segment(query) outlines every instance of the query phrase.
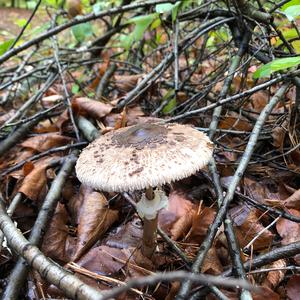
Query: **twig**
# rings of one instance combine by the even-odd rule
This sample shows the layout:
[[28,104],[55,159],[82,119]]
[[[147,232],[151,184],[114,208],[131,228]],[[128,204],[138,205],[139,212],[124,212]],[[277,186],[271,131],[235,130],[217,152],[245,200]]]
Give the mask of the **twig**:
[[68,22],[51,29],[37,37],[29,41],[24,43],[18,47],[10,50],[4,53],[0,58],[0,64],[1,64],[10,58],[32,46],[41,42],[52,36],[57,34],[73,26],[91,21],[99,18],[103,18],[105,16],[112,15],[140,8],[147,8],[157,4],[171,2],[175,2],[168,0],[153,0],[140,3],[136,3],[119,7],[112,8],[107,10],[96,13],[93,13],[75,18]]
[[87,145],[87,142],[78,142],[80,143],[76,143],[68,145],[52,148],[44,152],[37,154],[26,159],[7,169],[3,172],[0,174],[0,178],[20,168],[27,162],[37,160],[41,158],[52,154],[58,152],[68,150],[74,148],[81,147]]
[[101,300],[106,300],[115,298],[119,295],[127,291],[132,288],[136,288],[150,285],[154,285],[160,282],[183,281],[187,279],[199,284],[204,285],[213,285],[225,287],[240,287],[251,290],[256,290],[258,289],[243,280],[229,279],[225,279],[221,277],[199,274],[194,274],[182,271],[173,271],[175,272],[161,273],[156,273],[155,275],[142,277],[142,278],[133,279],[127,282],[126,286],[124,286],[112,289],[113,290],[103,292],[103,299]]
[[107,86],[109,80],[114,73],[117,67],[115,63],[111,64],[105,72],[98,85],[96,91],[96,99],[100,100],[100,99],[102,96],[104,91]]
[[15,114],[4,123],[0,128],[1,129],[3,128],[8,124],[14,121],[18,118],[22,116],[30,107],[40,99],[49,88],[55,81],[57,79],[58,75],[57,73],[51,73],[51,74],[48,79],[42,87],[27,101],[17,110]]
[[[129,92],[123,100],[118,103],[117,108],[120,109],[136,100],[141,93],[145,92],[170,65],[174,59],[174,52],[172,52],[165,56],[165,57],[134,89]],[[199,28],[195,30],[180,43],[178,51],[180,53],[187,49],[190,46],[201,36],[216,27],[231,21],[235,18],[231,17],[232,18],[217,18],[209,21],[203,24]]]
[[40,275],[63,291],[67,296],[73,299],[88,300],[102,300],[102,294],[85,284],[72,274],[53,262],[46,258],[38,248],[29,243],[29,242],[15,226],[11,219],[6,213],[0,200],[0,228],[4,233],[11,248],[24,258],[28,264],[30,266],[39,272]]
[[[59,59],[59,55],[58,44],[56,36],[55,35],[51,38],[53,42],[54,56],[58,70],[62,83],[65,96],[67,105],[67,107],[72,125],[74,130],[77,141],[78,142],[80,141],[80,137],[79,133],[75,120],[72,108],[70,97],[68,90],[66,86],[66,82],[64,76],[62,67]],[[55,25],[55,17],[53,21]]]
[[24,138],[29,131],[40,121],[41,117],[39,117],[21,126],[15,131],[7,137],[7,138],[0,142],[0,156],[4,155],[9,149],[15,145],[20,142],[20,140]]
[[34,8],[29,18],[26,22],[24,26],[22,28],[20,32],[16,38],[13,43],[10,47],[9,50],[13,49],[14,47],[20,39],[22,36],[24,32],[28,26],[35,15],[42,1],[43,0],[38,0],[36,3]]
[[[264,124],[268,116],[271,112],[275,106],[281,99],[284,95],[288,88],[289,83],[282,84],[282,86],[271,99],[261,112],[252,131],[249,141],[242,157],[239,165],[234,175],[230,184],[226,195],[221,205],[213,223],[210,227],[206,236],[200,248],[195,261],[193,265],[192,269],[194,273],[198,273],[201,266],[203,262],[208,250],[211,246],[218,229],[222,222],[227,212],[227,209],[232,200],[234,196],[235,190],[249,162],[252,155],[258,138]],[[188,280],[183,283],[179,293],[176,299],[183,299],[189,294],[191,286],[191,281]]]
[[[29,241],[31,245],[39,245],[46,230],[46,228],[56,206],[58,200],[59,200],[63,186],[68,176],[72,171],[76,161],[76,154],[71,154],[65,161],[60,171],[56,177],[53,181],[50,189],[42,205],[37,218],[33,227],[30,234]],[[24,264],[24,259],[19,259],[16,264],[9,278],[8,284],[5,290],[2,300],[10,300],[17,299],[27,274],[28,270],[25,263]]]

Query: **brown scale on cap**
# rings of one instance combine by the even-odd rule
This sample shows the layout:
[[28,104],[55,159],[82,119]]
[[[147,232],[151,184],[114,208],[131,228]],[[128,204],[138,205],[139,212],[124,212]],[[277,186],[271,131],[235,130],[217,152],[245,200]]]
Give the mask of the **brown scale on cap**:
[[207,136],[189,126],[177,124],[141,124],[129,127],[110,132],[105,135],[100,137],[82,151],[77,163],[76,168],[78,178],[84,183],[97,189],[108,191],[126,191],[142,189],[152,186],[153,187],[184,178],[193,174],[207,164],[212,155],[213,149],[212,144]]

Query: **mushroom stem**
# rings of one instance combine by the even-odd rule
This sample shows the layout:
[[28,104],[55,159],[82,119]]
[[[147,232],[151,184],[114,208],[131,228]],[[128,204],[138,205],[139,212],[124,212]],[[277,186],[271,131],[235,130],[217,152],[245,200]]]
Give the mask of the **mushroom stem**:
[[[157,230],[158,218],[158,214],[155,215],[157,216],[153,219],[147,219],[146,215],[144,218],[143,238],[142,245],[142,254],[148,258],[151,258],[155,250],[157,243]],[[150,187],[146,189],[145,195],[148,200],[153,200],[155,196],[154,192],[152,187]]]
[[155,196],[154,193],[153,189],[154,188],[150,187],[146,189],[145,194],[147,199],[149,200],[153,200]]

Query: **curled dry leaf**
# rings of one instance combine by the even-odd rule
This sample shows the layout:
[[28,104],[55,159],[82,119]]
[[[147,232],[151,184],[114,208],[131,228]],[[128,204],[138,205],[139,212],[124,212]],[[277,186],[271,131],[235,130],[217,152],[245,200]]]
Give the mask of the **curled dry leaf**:
[[[181,236],[187,232],[192,223],[191,212],[193,211],[194,205],[190,200],[188,200],[184,194],[180,194],[176,191],[172,191],[169,196],[168,204],[167,208],[161,210],[158,218],[159,226],[165,231],[173,236],[177,237]],[[186,220],[186,216],[189,216],[190,220]]]
[[279,200],[283,200],[290,195],[287,191],[287,190],[283,184],[275,182],[275,181],[267,179],[259,182],[245,176],[244,181],[244,187],[243,185],[244,190],[248,196],[254,199],[259,202],[263,203],[265,199]]
[[[286,270],[282,269],[284,270],[277,270],[268,272],[267,276],[264,281],[263,280],[262,286],[268,287],[271,289],[275,289],[281,282],[284,278],[286,271]],[[281,259],[274,262],[270,265],[269,264],[269,268],[276,268],[280,269],[281,268],[285,268],[287,264],[285,259]]]
[[114,75],[115,83],[116,86],[118,90],[119,90],[122,92],[128,92],[134,88],[138,82],[139,79],[142,78],[143,74],[138,74],[136,75]]
[[43,134],[40,134],[29,138],[20,144],[25,148],[29,148],[34,150],[38,152],[42,152],[50,149],[51,148],[62,146],[67,144],[74,140],[73,139],[56,133],[47,133]]
[[251,131],[252,127],[253,127],[249,120],[242,116],[232,111],[228,113],[229,115],[224,116],[220,122],[220,128],[223,129],[234,129],[244,131]]
[[284,201],[284,203],[287,208],[291,208],[295,209],[300,210],[300,189],[298,190],[297,190],[289,197]]
[[47,188],[47,173],[46,173],[48,166],[57,158],[53,157],[43,159],[33,164],[32,162],[26,163],[24,166],[24,173],[25,177],[18,191],[22,193],[31,200],[36,201],[43,198],[45,196]]
[[282,152],[284,144],[285,137],[288,131],[286,127],[288,124],[286,120],[281,126],[276,126],[272,131],[273,145],[277,148]]
[[214,208],[206,207],[204,207],[200,209],[202,210],[194,210],[194,214],[192,220],[192,226],[187,239],[188,242],[201,244],[203,240],[207,233],[207,230],[214,220],[216,212]]
[[1,113],[0,118],[0,127],[3,124],[13,116],[14,116],[15,112],[15,110],[11,109],[13,110],[8,111],[10,112],[5,113]]
[[[278,232],[282,239],[282,244],[285,245],[298,241],[300,241],[300,224],[283,218],[280,218],[276,225],[276,228]],[[288,212],[293,215],[297,217],[300,217],[300,212],[297,210],[293,209],[289,209]]]
[[288,282],[286,287],[288,299],[293,300],[299,300],[300,298],[300,275],[296,274],[294,275],[292,275]]
[[78,219],[78,241],[75,254],[73,259],[75,260],[97,241],[118,218],[118,212],[109,208],[108,205],[107,200],[103,194],[95,191],[88,187],[83,187],[83,197],[79,212]]
[[218,275],[222,273],[223,272],[223,268],[218,256],[215,246],[214,246],[210,248],[206,256],[201,269],[201,273],[205,273],[213,275]]
[[106,104],[99,101],[94,100],[84,97],[80,97],[82,98],[75,98],[72,102],[72,107],[78,114],[83,115],[87,115],[97,119],[100,119],[107,115],[112,111],[113,107],[111,104]]
[[110,233],[108,237],[105,239],[104,243],[108,246],[122,249],[129,248],[135,248],[139,246],[140,246],[142,237],[142,226],[141,222],[139,218],[135,217],[131,221],[121,225],[117,227],[115,231]]
[[102,245],[94,248],[88,251],[77,263],[79,265],[93,272],[104,275],[111,275],[120,271],[124,267],[125,267],[127,262],[129,261],[129,257],[122,249],[114,248]]
[[244,247],[255,238],[253,245],[253,250],[258,250],[263,249],[269,246],[272,242],[274,236],[269,230],[265,230],[265,228],[260,222],[260,217],[261,213],[258,210],[254,209],[249,210],[249,207],[243,205],[230,210],[230,214],[234,223],[235,233],[241,247]]
[[51,257],[51,258],[65,263],[70,261],[72,253],[75,249],[74,248],[75,238],[69,236],[68,229],[66,225],[68,220],[68,214],[63,204],[58,203],[53,217],[44,237],[42,246],[42,250],[45,255]]

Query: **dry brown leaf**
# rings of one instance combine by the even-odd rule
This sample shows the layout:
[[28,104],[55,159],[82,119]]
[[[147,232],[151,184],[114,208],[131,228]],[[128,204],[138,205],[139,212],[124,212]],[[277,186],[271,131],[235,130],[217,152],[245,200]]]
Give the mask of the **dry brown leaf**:
[[88,115],[94,118],[99,119],[100,119],[107,115],[112,111],[113,107],[111,104],[106,104],[99,101],[94,100],[84,97],[80,97],[82,98],[75,98],[72,102],[72,107],[78,114],[83,115]]
[[200,211],[196,210],[194,210],[194,215],[192,221],[192,227],[190,233],[189,232],[188,242],[201,244],[203,240],[207,233],[207,230],[214,220],[216,212],[214,208],[207,207],[203,207]]
[[[300,240],[300,224],[283,218],[280,218],[276,225],[276,228],[278,232],[282,239],[281,244],[286,245]],[[289,209],[288,212],[293,215],[299,218],[300,216],[300,212],[297,210],[293,209]]]
[[[272,271],[268,272],[267,276],[263,282],[262,285],[271,289],[275,289],[281,282],[284,278],[286,271],[286,270],[282,269],[284,270],[280,270]],[[272,268],[285,268],[287,264],[285,259],[281,259],[274,262],[270,265],[267,267]]]
[[249,121],[249,120],[244,117],[239,115],[236,113],[231,111],[229,115],[224,116],[220,122],[219,125],[221,129],[233,129],[245,131],[251,131],[253,126],[252,125]]
[[294,275],[292,275],[287,284],[286,287],[288,299],[293,300],[300,300],[300,275],[296,274]]
[[286,199],[289,195],[289,194],[283,183],[278,183],[274,181],[271,179],[262,180],[259,182],[252,179],[248,177],[244,177],[244,184],[243,188],[247,195],[259,202],[260,202],[264,203],[265,199],[272,199],[273,201],[278,200],[282,200]]
[[287,133],[287,129],[284,127],[284,123],[282,126],[278,126],[274,128],[273,129],[272,131],[273,145],[277,148],[282,152],[284,144],[285,137]]
[[218,256],[217,252],[215,247],[214,246],[210,248],[206,256],[201,269],[201,273],[205,273],[213,275],[218,275],[222,273],[223,272],[223,268]]
[[33,132],[38,134],[58,132],[59,131],[59,127],[58,127],[56,122],[54,121],[56,120],[51,121],[48,119],[46,120],[41,121],[34,127]]
[[83,191],[83,197],[78,218],[78,228],[77,233],[78,241],[75,255],[74,256],[74,261],[81,255],[98,240],[117,219],[118,217],[118,212],[109,208],[107,204],[107,200],[103,194],[95,191],[93,189],[84,186],[82,189]]
[[260,287],[260,290],[258,292],[254,293],[252,293],[253,299],[254,300],[264,300],[268,299],[273,300],[280,300],[280,295],[276,293],[271,289],[266,287]]
[[289,197],[284,201],[284,205],[288,208],[292,208],[295,209],[300,210],[300,189],[298,190],[297,190]]
[[[50,257],[54,259],[65,263],[71,260],[71,255],[70,250],[75,250],[74,247],[75,239],[69,236],[68,229],[66,225],[68,220],[68,214],[63,204],[58,203],[53,217],[44,237],[42,246],[42,250],[45,255]],[[68,245],[68,249],[66,249],[66,244]],[[73,247],[70,247],[70,244],[73,244]],[[66,243],[68,238],[70,240]]]
[[73,142],[73,139],[56,133],[44,133],[46,134],[42,134],[32,137],[29,138],[22,143],[20,144],[25,148],[29,148],[39,152],[42,152],[47,150],[51,148],[62,146],[71,143],[72,140]]
[[[126,266],[126,263],[129,259],[128,255],[121,249],[104,246],[100,246],[92,249],[87,252],[77,263],[79,265],[93,272],[98,273],[105,275],[111,275],[120,271],[124,267]],[[115,257],[119,260],[113,258]]]
[[184,194],[180,194],[176,191],[172,191],[169,196],[168,205],[167,209],[162,209],[159,215],[158,219],[159,225],[162,229],[168,233],[170,233],[173,228],[174,224],[181,218],[185,216],[190,214],[194,207],[193,203],[189,200],[188,200]]
[[10,111],[6,113],[2,113],[0,116],[0,125],[2,125],[3,124],[13,116],[15,115],[15,110],[11,109],[13,110],[10,110]]
[[19,192],[23,193],[27,197],[32,200],[36,201],[40,199],[45,195],[47,186],[46,187],[47,181],[46,171],[47,165],[40,165],[38,166],[34,166],[34,167],[25,177],[19,189]]
[[128,92],[134,88],[138,82],[139,79],[142,78],[143,74],[139,74],[135,75],[114,75],[115,82],[117,89],[118,89],[122,92]]
[[[241,247],[244,247],[255,238],[256,238],[253,244],[253,250],[258,250],[263,249],[269,246],[272,242],[274,235],[268,230],[264,230],[265,228],[260,222],[259,214],[262,214],[257,210],[252,208],[251,210],[246,206],[239,206],[230,210],[230,214],[234,223],[235,233]],[[243,213],[244,210],[247,213]]]
[[115,231],[110,233],[108,237],[106,238],[104,243],[108,246],[112,247],[125,249],[126,248],[135,248],[140,246],[141,245],[142,237],[142,224],[139,218],[135,217],[131,221],[121,225],[117,227]]

